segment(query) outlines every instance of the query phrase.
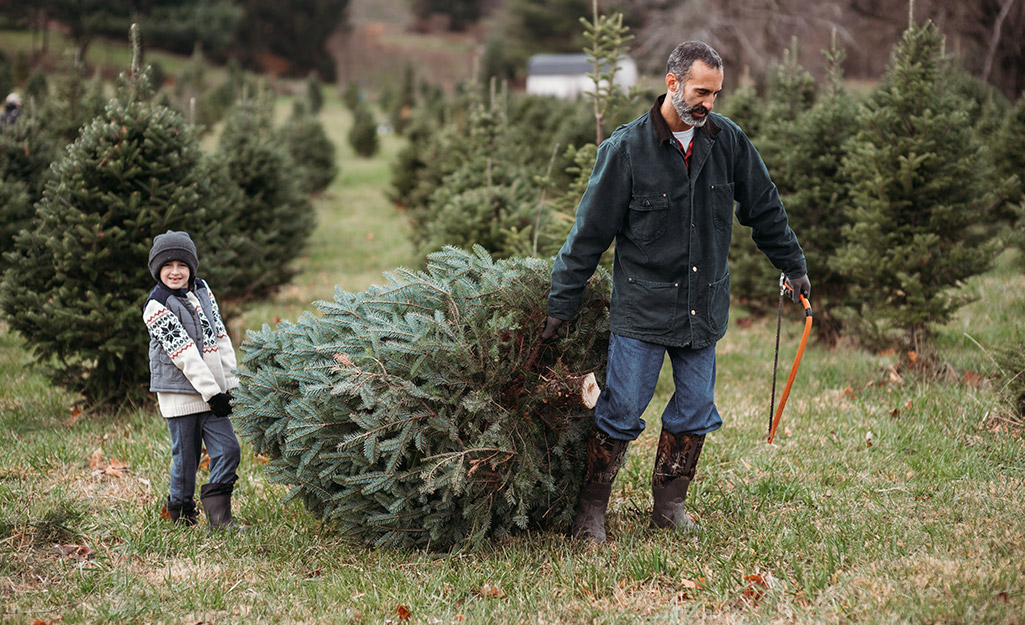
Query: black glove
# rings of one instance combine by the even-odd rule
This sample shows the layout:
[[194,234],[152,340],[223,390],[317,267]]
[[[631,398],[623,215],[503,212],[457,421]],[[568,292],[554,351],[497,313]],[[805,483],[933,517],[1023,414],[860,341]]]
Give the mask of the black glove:
[[211,410],[216,417],[226,417],[230,415],[232,411],[231,401],[232,397],[230,393],[224,392],[215,395],[208,400]]
[[545,327],[541,335],[542,340],[547,340],[557,336],[565,336],[567,332],[566,328],[562,327],[564,323],[564,320],[549,316],[548,315]]
[[811,284],[806,273],[805,274],[795,278],[786,277],[785,282],[790,287],[790,293],[792,300],[796,303],[800,303],[800,294],[804,294],[806,298],[810,301],[810,296]]

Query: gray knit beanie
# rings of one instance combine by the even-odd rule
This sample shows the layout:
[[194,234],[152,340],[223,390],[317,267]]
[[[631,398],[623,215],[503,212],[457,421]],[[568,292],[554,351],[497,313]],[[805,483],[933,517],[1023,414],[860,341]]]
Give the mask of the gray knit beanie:
[[154,238],[152,247],[150,251],[148,263],[151,274],[158,282],[160,278],[160,271],[163,265],[172,261],[184,262],[190,269],[190,284],[194,281],[198,270],[198,257],[195,245],[187,232],[169,230],[165,233],[158,235]]

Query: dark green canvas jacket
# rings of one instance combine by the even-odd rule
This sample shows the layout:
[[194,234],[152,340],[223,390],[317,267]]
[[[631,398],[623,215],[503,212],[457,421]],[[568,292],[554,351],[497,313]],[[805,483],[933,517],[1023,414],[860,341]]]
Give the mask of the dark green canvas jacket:
[[774,265],[791,278],[806,274],[806,260],[762,159],[744,133],[730,119],[712,113],[704,126],[695,131],[690,170],[685,164],[682,151],[661,114],[662,95],[647,114],[617,129],[599,148],[594,168],[576,214],[576,223],[555,260],[547,314],[567,321],[575,315],[584,287],[606,249],[615,240],[610,330],[617,334],[661,345],[700,348],[713,344],[726,333],[730,298],[728,257],[734,210],[740,223],[751,228],[753,240]]

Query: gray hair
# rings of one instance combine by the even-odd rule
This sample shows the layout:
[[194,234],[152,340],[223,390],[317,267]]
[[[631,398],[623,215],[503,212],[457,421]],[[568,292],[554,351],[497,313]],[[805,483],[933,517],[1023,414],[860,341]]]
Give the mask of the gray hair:
[[723,65],[721,57],[712,47],[702,41],[688,41],[678,45],[671,53],[667,62],[667,73],[672,73],[682,83],[687,82],[694,62],[701,61],[713,69],[722,71]]

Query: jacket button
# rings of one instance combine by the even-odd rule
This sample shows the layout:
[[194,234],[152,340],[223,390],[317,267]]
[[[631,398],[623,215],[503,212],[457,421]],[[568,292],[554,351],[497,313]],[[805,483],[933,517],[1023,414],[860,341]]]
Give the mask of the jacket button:
[[691,310],[690,313],[692,316],[696,315],[696,311],[695,310]]
[[695,266],[692,268],[693,272],[697,272],[698,270],[699,269]]
[[663,197],[667,197],[667,194],[663,193],[662,195]]
[[679,287],[679,283],[674,283],[674,287]]

